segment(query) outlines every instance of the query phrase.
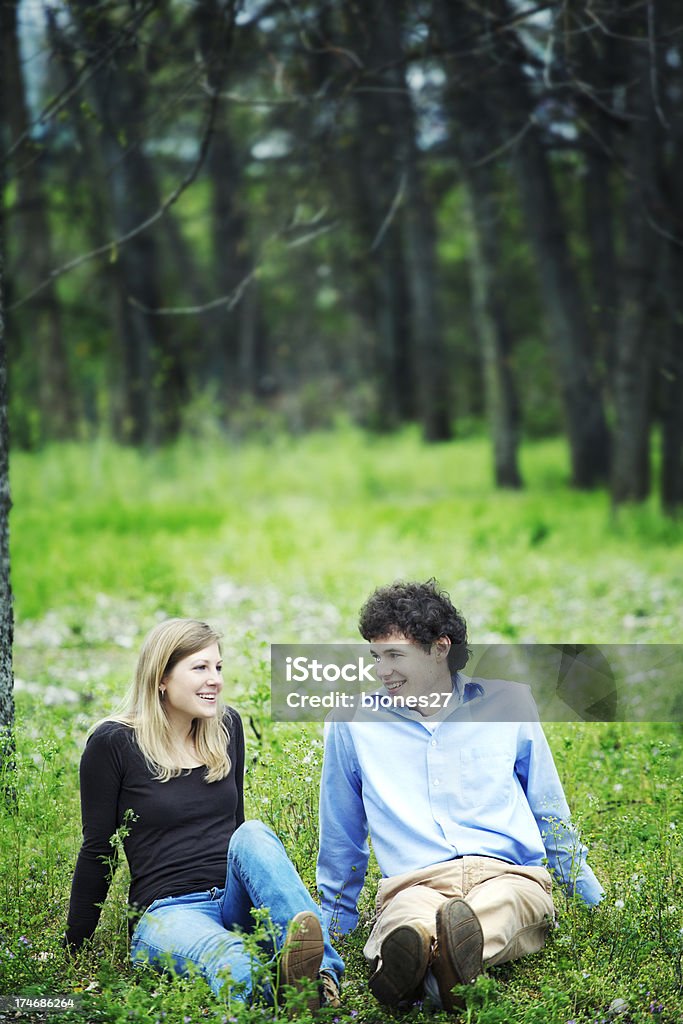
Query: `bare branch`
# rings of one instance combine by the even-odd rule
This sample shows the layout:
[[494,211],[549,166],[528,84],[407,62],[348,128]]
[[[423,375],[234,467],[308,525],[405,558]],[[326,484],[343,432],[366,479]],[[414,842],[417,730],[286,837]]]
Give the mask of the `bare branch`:
[[308,243],[315,238],[332,230],[338,226],[338,222],[337,221],[322,226],[306,234],[301,236],[290,242],[286,242],[286,247],[292,249]]
[[381,244],[385,235],[389,228],[404,197],[407,180],[405,171],[401,176],[397,190],[395,194],[388,212],[377,234],[370,247],[370,252],[376,251]]
[[10,306],[8,310],[12,311],[22,307],[56,280],[67,273],[100,256],[115,252],[133,239],[157,223],[195,180],[205,160],[212,136],[218,105],[218,96],[213,96],[210,101],[205,128],[202,135],[198,157],[189,172],[176,188],[171,192],[152,215],[125,234],[71,260],[50,272],[49,276]]
[[660,102],[658,76],[658,66],[656,40],[655,14],[653,0],[647,0],[647,22],[650,80],[652,102],[658,118],[663,127],[668,130],[670,125],[665,116]]
[[[312,97],[300,95],[285,99],[280,98],[248,97],[232,91],[218,93],[219,98],[238,105],[249,106],[257,108],[264,107],[297,106],[311,101]],[[201,84],[202,89],[207,93],[212,96],[216,94],[214,89],[204,80]]]
[[575,76],[572,83],[579,93],[597,107],[612,120],[623,125],[640,120],[639,116],[621,111],[616,109],[601,99],[596,90],[588,83],[576,77]]
[[[262,256],[260,260],[236,286],[231,292],[203,304],[191,306],[148,308],[131,296],[127,298],[131,305],[148,315],[159,316],[196,316],[223,307],[230,313],[241,300],[247,288],[258,275],[259,271],[266,264],[266,257]],[[293,222],[283,229],[270,235],[263,244],[263,253],[275,242],[283,241],[286,248],[292,249],[309,243],[314,239],[338,227],[337,221],[324,224],[292,241],[285,241],[286,237],[293,229],[315,225],[326,210],[322,210],[306,224]]]
[[127,301],[134,307],[147,315],[164,316],[182,316],[202,314],[224,306],[228,312],[232,311],[241,299],[246,289],[256,275],[259,268],[255,266],[239,283],[232,292],[201,305],[182,307],[169,307],[151,308],[147,307],[133,297],[129,296]]
[[495,149],[477,160],[473,165],[475,168],[481,166],[495,159],[500,155],[513,147],[524,138],[535,122],[533,116],[526,120],[521,129]]
[[648,210],[645,214],[648,223],[653,230],[660,236],[678,247],[683,248],[683,236],[677,236],[672,234],[654,220]]
[[350,63],[354,64],[356,68],[361,69],[364,65],[358,56],[350,50],[339,46],[327,45],[320,47],[316,47],[310,46],[302,34],[301,37],[304,48],[308,53],[315,55],[326,54],[339,55],[348,59]]
[[[319,91],[308,95],[298,94],[288,98],[250,97],[231,91],[219,93],[221,99],[233,104],[255,108],[270,108],[300,106],[308,105],[325,98]],[[409,95],[410,90],[405,88],[386,86],[363,86],[353,84],[352,91],[357,94],[371,93]],[[213,90],[206,82],[202,82],[201,87],[206,93],[213,94]]]
[[326,39],[321,39],[319,46],[312,45],[309,39],[309,29],[304,23],[291,0],[283,0],[297,27],[302,46],[306,52],[316,55],[326,53],[336,54],[346,58],[359,69],[364,67],[362,60],[353,52],[346,48],[329,44]]
[[39,125],[43,125],[57,116],[61,111],[115,52],[128,42],[147,17],[155,8],[155,3],[150,3],[135,16],[128,25],[124,25],[112,44],[103,48],[88,59],[84,65],[59,93],[48,102],[41,112],[2,155],[2,162],[7,161],[23,143],[28,140],[32,129]]
[[[585,12],[588,17],[592,19],[604,35],[610,38],[641,45],[646,41],[641,37],[629,35],[611,30],[589,5]],[[640,6],[639,2],[634,4],[627,10],[619,11],[622,16]]]

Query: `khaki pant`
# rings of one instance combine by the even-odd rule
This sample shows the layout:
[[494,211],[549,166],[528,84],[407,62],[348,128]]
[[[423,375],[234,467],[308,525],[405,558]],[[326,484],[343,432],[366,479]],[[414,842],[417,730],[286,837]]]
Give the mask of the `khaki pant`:
[[377,917],[364,949],[364,956],[372,963],[379,956],[383,940],[397,926],[417,921],[423,922],[435,937],[436,910],[445,900],[455,897],[464,898],[480,920],[484,939],[483,962],[494,965],[538,951],[544,946],[549,927],[554,918],[550,876],[544,867],[520,866],[483,856],[467,856],[381,880],[377,893],[376,906]]

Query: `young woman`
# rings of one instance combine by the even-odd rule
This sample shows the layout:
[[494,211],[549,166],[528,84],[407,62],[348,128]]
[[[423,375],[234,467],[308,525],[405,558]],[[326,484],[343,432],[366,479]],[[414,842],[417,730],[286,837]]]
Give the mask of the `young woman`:
[[244,946],[242,934],[253,929],[252,908],[268,907],[277,938],[271,954],[279,966],[275,974],[280,983],[303,985],[303,979],[320,979],[319,987],[309,986],[311,1010],[323,1003],[338,1005],[338,982],[344,966],[321,926],[320,913],[275,834],[258,820],[244,821],[243,797],[244,733],[238,712],[222,704],[222,661],[218,634],[205,623],[187,619],[170,619],[154,628],[143,643],[132,687],[122,713],[100,723],[92,729],[81,760],[80,775],[83,839],[73,879],[66,939],[69,948],[78,948],[95,930],[116,863],[112,836],[119,830],[130,869],[131,957],[135,964],[147,963],[186,974],[193,964],[217,995],[228,980],[230,996],[249,1003],[255,994],[256,965]]

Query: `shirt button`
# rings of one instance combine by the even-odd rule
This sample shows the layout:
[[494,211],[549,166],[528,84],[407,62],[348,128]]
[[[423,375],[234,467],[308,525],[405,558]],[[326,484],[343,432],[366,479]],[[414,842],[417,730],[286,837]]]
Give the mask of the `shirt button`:
[[433,783],[435,785],[433,786],[438,786],[440,784],[440,780],[439,779],[435,779]]
[[437,741],[433,739],[431,742],[431,746],[434,747],[438,746],[437,745]]

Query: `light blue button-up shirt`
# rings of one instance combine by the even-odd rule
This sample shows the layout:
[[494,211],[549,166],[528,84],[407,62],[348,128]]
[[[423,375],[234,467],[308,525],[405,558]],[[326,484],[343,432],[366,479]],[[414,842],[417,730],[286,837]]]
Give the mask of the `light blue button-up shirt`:
[[460,674],[455,679],[453,699],[433,716],[423,717],[415,710],[392,708],[364,709],[347,722],[330,715],[325,725],[325,746],[320,799],[320,847],[317,876],[325,922],[343,935],[357,925],[357,900],[365,878],[369,854],[368,833],[382,874],[388,877],[467,855],[486,855],[521,865],[546,865],[570,894],[577,893],[589,906],[598,903],[604,892],[586,861],[586,851],[572,825],[564,792],[529,687],[516,683],[485,680],[470,681]]

